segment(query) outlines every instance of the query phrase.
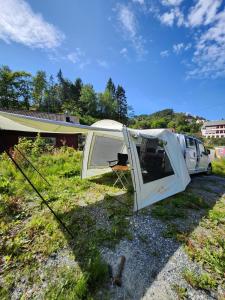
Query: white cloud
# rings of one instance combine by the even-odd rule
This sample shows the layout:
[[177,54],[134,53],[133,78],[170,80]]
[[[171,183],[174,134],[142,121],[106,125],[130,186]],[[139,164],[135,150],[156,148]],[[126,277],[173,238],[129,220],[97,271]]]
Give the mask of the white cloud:
[[198,40],[195,46],[194,58],[193,59],[194,64],[194,68],[188,72],[188,77],[213,77],[211,78],[224,77],[225,75],[225,8],[222,12],[218,13],[215,17],[216,22],[208,29],[200,35]]
[[83,51],[82,52],[80,48],[76,48],[75,51],[72,52],[67,54],[67,59],[73,63],[75,64],[80,62],[83,56],[84,58],[85,54]]
[[[161,23],[172,27],[173,25],[184,26],[186,30],[194,28],[196,31],[191,31],[193,39],[194,40],[187,44],[181,43],[173,45],[172,51],[177,54],[190,50],[194,50],[189,54],[193,56],[190,61],[185,60],[185,65],[188,67],[187,78],[210,78],[225,77],[225,9],[223,0],[195,0],[188,10],[186,5],[182,5],[185,1],[167,0],[161,0],[161,3],[165,5],[162,11],[162,6],[158,10],[158,12],[153,12],[155,17],[159,19]],[[165,54],[162,51],[162,56]],[[195,28],[199,27],[197,31]],[[167,7],[165,12],[165,6]]]
[[182,50],[184,48],[184,44],[182,43],[177,44],[173,45],[173,52],[176,52],[174,53],[179,54]]
[[147,54],[147,51],[144,46],[145,42],[143,38],[139,33],[138,35],[137,21],[133,11],[127,6],[123,5],[118,5],[117,9],[119,25],[125,39],[130,41],[137,54],[139,59],[144,57],[143,56]]
[[177,23],[177,25],[180,26],[184,24],[184,18],[183,14],[178,7],[172,9],[168,12],[166,12],[160,16],[159,15],[160,22],[168,26],[172,26],[176,21]]
[[194,27],[195,26],[204,25],[202,24],[207,25],[215,21],[216,16],[218,9],[220,6],[222,2],[222,0],[198,0],[195,6],[191,8],[190,12],[188,16],[188,23],[189,25]]
[[173,51],[175,54],[179,54],[183,51],[185,51],[189,50],[192,46],[192,45],[193,44],[189,43],[185,45],[184,43],[177,43],[179,44],[174,44],[173,47]]
[[79,67],[80,69],[84,69],[86,66],[91,64],[91,61],[88,59],[85,60],[79,63]]
[[162,0],[162,4],[168,6],[178,6],[184,1],[182,0]]
[[144,5],[145,0],[133,0],[134,3],[139,3],[140,5]]
[[128,7],[124,5],[120,5],[119,7],[118,14],[118,18],[124,30],[132,37],[133,37],[136,35],[137,29],[135,16],[132,10]]
[[1,39],[8,43],[12,41],[34,48],[44,48],[50,49],[58,47],[61,43],[64,38],[64,34],[58,30],[51,24],[44,20],[41,15],[33,12],[29,4],[24,0],[0,0],[0,39]]
[[108,62],[104,60],[100,59],[97,60],[98,65],[104,68],[108,68],[109,66]]
[[123,48],[120,50],[120,54],[124,57],[127,58],[127,54],[128,52],[127,48]]
[[86,56],[85,52],[80,49],[81,48],[77,48],[72,52],[68,53],[67,55],[62,57],[62,59],[68,60],[74,64],[78,65],[79,68],[82,69],[91,63],[90,59],[86,58]]
[[169,56],[169,51],[167,50],[162,51],[160,52],[160,56],[164,58]]

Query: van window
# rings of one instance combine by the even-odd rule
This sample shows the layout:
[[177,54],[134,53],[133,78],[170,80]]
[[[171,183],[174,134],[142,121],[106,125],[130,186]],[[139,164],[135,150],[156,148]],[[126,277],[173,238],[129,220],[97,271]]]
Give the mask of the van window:
[[141,138],[141,143],[137,146],[137,150],[140,162],[141,171],[144,184],[145,183],[146,183],[166,177],[174,174],[174,172],[169,159],[165,151],[164,147],[162,143],[159,139],[155,138]]
[[205,151],[204,145],[201,143],[199,143],[199,147],[200,153],[204,153]]
[[196,148],[195,141],[194,139],[189,137],[185,137],[186,145],[187,148]]

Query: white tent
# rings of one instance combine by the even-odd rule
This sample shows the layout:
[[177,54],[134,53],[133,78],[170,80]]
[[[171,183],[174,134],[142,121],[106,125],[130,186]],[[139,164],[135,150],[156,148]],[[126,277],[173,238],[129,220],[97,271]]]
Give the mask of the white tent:
[[129,158],[129,162],[135,194],[134,209],[136,211],[158,201],[184,190],[190,181],[190,179],[184,158],[182,154],[181,148],[175,134],[165,129],[138,130],[130,129],[115,121],[109,120],[104,120],[97,122],[91,126],[86,126],[78,124],[48,120],[0,112],[0,130],[14,130],[29,131],[42,132],[65,133],[82,133],[87,135],[84,152],[82,168],[82,178],[85,178],[110,172],[112,170],[108,166],[108,161],[116,159],[118,153],[127,153]]

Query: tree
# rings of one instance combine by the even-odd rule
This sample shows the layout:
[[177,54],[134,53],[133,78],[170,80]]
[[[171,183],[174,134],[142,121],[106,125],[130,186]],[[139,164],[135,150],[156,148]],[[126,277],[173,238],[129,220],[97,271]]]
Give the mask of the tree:
[[33,89],[32,96],[35,107],[40,110],[44,105],[45,99],[45,95],[47,88],[47,84],[46,73],[43,71],[37,71],[36,75],[33,78]]
[[83,85],[82,80],[79,78],[78,77],[75,81],[75,82],[73,86],[73,97],[75,102],[78,103],[81,93],[81,92]]
[[127,102],[126,98],[125,91],[122,86],[118,85],[115,96],[117,104],[117,118],[120,122],[125,123],[127,122],[128,116],[128,109]]
[[24,71],[17,71],[13,72],[8,66],[2,66],[0,69],[0,106],[4,108],[17,108],[25,106],[27,108],[29,107],[30,93],[31,88],[30,84],[30,80],[31,76],[30,74]]
[[64,78],[62,73],[61,69],[60,69],[57,75],[58,81],[58,88],[59,98],[61,101],[61,106],[63,110],[63,111],[67,111],[70,113],[74,113],[76,110],[76,105],[73,101],[73,85],[71,81],[67,79]]
[[61,102],[59,98],[58,85],[54,82],[54,78],[51,74],[47,83],[47,87],[46,89],[44,101],[43,108],[44,111],[55,113],[57,112],[61,112]]
[[23,107],[28,110],[29,110],[31,98],[32,84],[31,75],[27,73],[23,72],[24,73],[20,73],[20,76],[18,76],[16,84],[17,88],[17,94],[22,107]]
[[106,91],[107,89],[110,93],[112,98],[114,99],[116,95],[116,89],[114,84],[111,78],[110,77],[106,85]]
[[83,116],[84,114],[94,116],[92,117],[96,116],[97,110],[97,99],[96,94],[94,90],[92,85],[88,84],[83,86],[82,87],[79,101],[80,105],[81,113]]
[[117,111],[117,104],[116,102],[112,97],[111,93],[107,88],[104,93],[99,93],[98,98],[98,109],[99,117],[101,118],[105,118],[114,119],[116,115]]

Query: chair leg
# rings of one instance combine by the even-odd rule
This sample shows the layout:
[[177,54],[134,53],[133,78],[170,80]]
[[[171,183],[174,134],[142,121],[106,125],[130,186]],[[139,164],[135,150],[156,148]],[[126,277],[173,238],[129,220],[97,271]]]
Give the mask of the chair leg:
[[117,176],[117,178],[113,185],[113,187],[118,183],[116,182],[120,182],[123,188],[126,189],[126,188],[122,180],[122,179],[124,175],[125,174],[120,174],[120,172],[114,171],[114,172]]

